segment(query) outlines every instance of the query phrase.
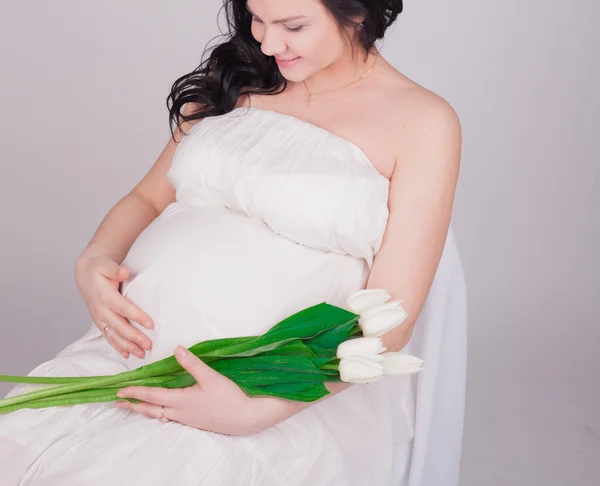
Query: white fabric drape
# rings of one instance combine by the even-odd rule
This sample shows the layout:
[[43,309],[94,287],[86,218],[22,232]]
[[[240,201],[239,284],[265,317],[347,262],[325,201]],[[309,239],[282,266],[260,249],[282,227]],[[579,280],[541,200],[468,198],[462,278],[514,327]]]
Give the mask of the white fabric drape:
[[458,486],[462,447],[466,386],[467,344],[467,297],[464,273],[452,226],[451,224],[438,269],[424,307],[417,321],[410,341],[404,349],[409,354],[418,356],[424,360],[424,370],[411,377],[416,400],[415,419],[415,435],[413,445],[408,486]]

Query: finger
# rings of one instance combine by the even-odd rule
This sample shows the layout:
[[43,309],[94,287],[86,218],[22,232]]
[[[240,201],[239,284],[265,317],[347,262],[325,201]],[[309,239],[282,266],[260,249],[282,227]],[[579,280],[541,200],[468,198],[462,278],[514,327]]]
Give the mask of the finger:
[[116,280],[121,280],[123,273],[122,268],[126,268],[129,274],[127,267],[122,267],[118,264],[112,260],[107,258],[100,259],[100,262],[98,268],[98,273],[108,278]]
[[[113,333],[109,333],[110,327],[107,323],[99,320],[96,324],[98,328],[102,333],[109,344],[116,350],[121,353],[121,354],[125,359],[129,358],[130,353],[120,348],[115,340],[113,340],[112,335]],[[109,326],[108,328],[105,327]]]
[[[117,407],[132,410],[134,411],[155,419],[161,419],[163,412],[162,405],[154,404],[143,402],[138,403],[124,402],[117,402]],[[174,410],[166,406],[164,408],[164,416],[171,421],[174,421]]]
[[184,347],[180,345],[176,349],[174,353],[177,360],[182,367],[191,374],[200,386],[201,387],[210,381],[217,379],[222,379],[224,376],[213,369]]
[[126,319],[107,308],[105,308],[100,313],[101,319],[105,321],[113,327],[120,337],[130,342],[141,351],[147,347],[152,347],[152,343],[148,337],[135,327]]
[[106,338],[116,349],[128,352],[136,356],[141,359],[145,356],[145,351],[136,344],[124,338],[119,331],[119,324],[114,322],[109,315],[103,319],[111,326],[104,332]]
[[182,396],[185,390],[186,389],[170,389],[159,387],[132,386],[130,387],[126,387],[118,391],[117,397],[122,398],[134,398],[150,404],[163,405],[170,407],[174,407],[181,406]]
[[130,269],[127,267],[122,265],[118,267],[116,276],[117,280],[122,281],[127,280],[125,279],[129,278],[130,273]]
[[126,359],[128,359],[130,354],[128,351],[122,349],[118,343],[113,337],[115,333],[110,331],[112,327],[105,322],[99,320],[98,328],[100,329],[106,340],[116,351],[120,352],[122,356]]
[[127,319],[108,309],[103,314],[104,320],[108,319],[115,325],[118,332],[123,338],[138,345],[140,349],[150,350],[152,347],[152,341],[145,334],[130,323]]
[[[91,310],[92,315],[97,326],[110,344],[116,349],[120,351],[132,352],[135,350],[139,356],[143,357],[143,349],[134,342],[127,346],[123,347],[118,337],[131,341],[131,340],[124,338],[123,333],[119,330],[130,328],[141,334],[141,341],[148,338],[135,328],[126,320],[116,314],[106,307],[102,306]],[[106,325],[111,326],[105,331]]]
[[114,300],[112,300],[109,306],[113,311],[122,316],[140,324],[149,329],[154,327],[152,319],[138,307],[120,294],[117,293]]

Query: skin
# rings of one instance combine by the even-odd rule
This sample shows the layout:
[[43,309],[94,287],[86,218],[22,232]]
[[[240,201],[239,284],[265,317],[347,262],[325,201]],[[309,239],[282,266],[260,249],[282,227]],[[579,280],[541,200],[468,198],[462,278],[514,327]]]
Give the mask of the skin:
[[[350,87],[344,86],[361,77],[373,64],[376,55],[370,53],[366,61],[350,27],[347,31],[358,55],[352,56],[351,46],[325,8],[316,0],[249,0],[248,5],[253,15],[252,32],[265,55],[285,59],[302,58],[292,66],[279,68],[289,83],[287,91],[275,96],[256,96],[240,99],[239,104],[286,113],[322,127],[359,146],[379,172],[390,181],[389,216],[381,247],[376,257],[365,288],[386,288],[394,300],[401,299],[408,316],[403,324],[383,335],[382,340],[388,351],[399,351],[408,343],[418,316],[425,302],[440,260],[449,226],[459,172],[461,149],[461,126],[455,111],[444,99],[414,82],[399,72],[380,55],[370,75]],[[349,383],[327,383],[330,394],[315,402],[298,402],[268,397],[248,397],[231,381],[213,370],[191,355],[184,368],[197,374],[198,385],[182,390],[168,390],[149,387],[130,387],[123,389],[124,395],[149,402],[135,405],[125,402],[124,407],[159,419],[163,403],[167,417],[198,428],[235,435],[249,435],[260,432],[353,385]],[[167,147],[153,170],[137,189],[151,201],[154,193],[169,194],[162,184],[173,148]],[[311,107],[306,107],[306,88],[301,81],[305,81],[315,95]],[[300,15],[299,19],[282,23],[277,20]],[[163,210],[169,200],[157,203],[157,210]],[[318,93],[342,87],[327,93]]]

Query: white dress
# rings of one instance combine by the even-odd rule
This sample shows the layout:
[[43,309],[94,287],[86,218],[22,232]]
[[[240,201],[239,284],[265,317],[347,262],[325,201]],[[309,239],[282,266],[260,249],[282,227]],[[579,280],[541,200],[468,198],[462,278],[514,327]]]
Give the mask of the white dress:
[[[151,331],[133,323],[151,338],[153,349],[143,358],[124,358],[107,343],[93,323],[85,335],[30,372],[31,376],[74,376],[114,374],[171,356],[177,344],[188,346],[207,339],[263,333],[280,320],[301,309],[324,301],[344,307],[347,295],[365,286],[375,255],[379,249],[387,221],[389,181],[379,173],[358,146],[322,128],[295,117],[263,109],[241,107],[221,116],[208,118],[193,126],[176,150],[168,177],[176,189],[176,200],[139,235],[123,263],[133,271],[121,292],[153,318],[156,327]],[[461,264],[451,228],[433,286],[406,352],[423,358],[425,369],[416,375],[387,378],[371,384],[357,384],[304,410],[261,433],[248,437],[230,436],[192,428],[176,422],[165,423],[107,403],[38,409],[24,409],[0,416],[0,485],[5,486],[86,486],[115,485],[166,486],[297,486],[303,485],[388,486],[457,486],[461,446],[466,354],[466,298]],[[17,384],[6,397],[34,389],[36,385]]]

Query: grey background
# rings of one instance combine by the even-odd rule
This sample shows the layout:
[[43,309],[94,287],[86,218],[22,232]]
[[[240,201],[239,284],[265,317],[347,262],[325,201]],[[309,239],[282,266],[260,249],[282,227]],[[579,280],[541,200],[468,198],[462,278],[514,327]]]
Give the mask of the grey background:
[[[383,55],[406,75],[449,100],[460,116],[464,135],[461,175],[455,202],[453,222],[467,277],[470,313],[468,394],[461,486],[582,486],[600,483],[599,309],[599,198],[595,186],[600,182],[598,137],[600,98],[598,3],[590,1],[509,0],[504,2],[411,0],[383,44]],[[2,2],[0,6],[0,166],[1,239],[0,372],[24,375],[84,333],[92,321],[73,281],[73,265],[107,211],[142,178],[169,139],[165,99],[174,78],[195,68],[205,43],[218,32],[215,20],[220,1],[107,0],[103,2],[58,1]],[[0,384],[2,397],[11,388]]]

